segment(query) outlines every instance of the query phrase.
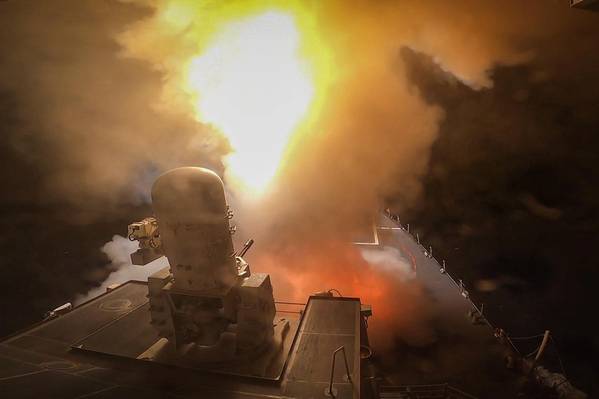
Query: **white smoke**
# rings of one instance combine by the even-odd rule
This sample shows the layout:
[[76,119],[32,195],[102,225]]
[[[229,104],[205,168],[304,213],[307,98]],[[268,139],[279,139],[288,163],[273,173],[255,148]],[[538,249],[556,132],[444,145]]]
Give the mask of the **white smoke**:
[[377,268],[382,271],[390,272],[397,276],[399,280],[403,282],[411,280],[415,278],[416,274],[412,266],[397,248],[384,246],[381,249],[361,248],[360,251],[362,258],[372,266]]
[[75,298],[74,305],[78,305],[99,295],[105,292],[110,285],[117,284],[121,284],[130,280],[135,280],[146,281],[148,276],[161,269],[168,266],[168,262],[164,256],[144,266],[139,266],[131,264],[130,254],[134,252],[138,249],[138,243],[135,241],[131,241],[126,238],[119,235],[114,235],[111,241],[107,242],[101,249],[109,258],[111,262],[109,266],[113,271],[108,276],[99,287],[95,287],[85,294]]

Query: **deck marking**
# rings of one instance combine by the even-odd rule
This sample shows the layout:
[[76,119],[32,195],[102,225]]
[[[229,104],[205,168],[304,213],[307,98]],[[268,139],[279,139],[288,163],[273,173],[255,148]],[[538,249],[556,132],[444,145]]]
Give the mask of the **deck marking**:
[[24,377],[41,373],[47,372],[49,370],[44,370],[46,369],[42,370],[39,370],[31,372],[15,375],[7,377],[0,378],[0,381],[5,381]]

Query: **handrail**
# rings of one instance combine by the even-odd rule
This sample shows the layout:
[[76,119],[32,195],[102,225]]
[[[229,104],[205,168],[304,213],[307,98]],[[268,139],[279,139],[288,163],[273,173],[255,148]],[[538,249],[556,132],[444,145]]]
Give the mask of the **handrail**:
[[351,384],[353,382],[351,376],[344,345],[334,351],[332,355],[332,361],[330,378],[328,390],[327,394],[334,398],[335,394],[333,390],[333,381],[336,361],[336,357],[337,353],[341,351],[343,354],[344,361],[348,380]]
[[[456,281],[447,270],[444,261],[442,266],[434,256],[432,256],[432,253],[428,253],[426,249],[420,242],[418,234],[417,235],[417,245],[426,253],[428,257],[435,261],[440,268],[441,273],[445,274],[454,285],[459,289],[464,297],[476,311],[488,327],[492,329],[495,333],[499,329],[494,326],[483,313],[481,309],[473,302],[460,279],[460,283],[456,282]],[[393,215],[388,209],[384,213],[385,216],[414,238],[409,229],[409,223],[407,229],[403,227],[397,215]],[[515,352],[517,354],[521,356],[521,353],[507,334],[504,338],[509,345]]]
[[[477,312],[488,326],[493,329],[494,327],[484,315],[480,308],[473,302],[468,293],[465,289],[465,286],[461,280],[456,281],[452,275],[447,271],[446,266],[444,260],[442,266],[439,262],[432,254],[432,247],[430,247],[428,251],[418,240],[417,244],[422,250],[426,254],[425,256],[431,259],[439,266],[441,273],[446,275],[455,287],[459,289],[462,295],[470,304]],[[399,220],[397,216],[391,214],[391,213],[387,211],[383,214],[393,222],[401,229],[405,231],[413,237],[411,233],[403,227]],[[419,238],[418,233],[416,238]]]

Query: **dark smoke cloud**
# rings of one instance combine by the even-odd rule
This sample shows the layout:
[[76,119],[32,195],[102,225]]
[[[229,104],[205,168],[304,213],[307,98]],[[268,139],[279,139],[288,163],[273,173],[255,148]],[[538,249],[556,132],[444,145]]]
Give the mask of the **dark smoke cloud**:
[[[381,198],[387,197],[395,210],[401,214],[409,209],[420,209],[420,204],[439,205],[421,195],[421,175],[435,173],[435,165],[428,167],[429,151],[437,136],[440,123],[441,140],[452,140],[445,136],[446,118],[480,138],[482,142],[498,140],[511,149],[513,156],[535,142],[526,132],[539,121],[524,116],[518,105],[491,112],[481,111],[477,102],[505,88],[496,86],[494,71],[501,70],[523,71],[531,63],[543,64],[545,43],[555,42],[555,37],[572,30],[585,31],[594,21],[591,16],[566,14],[560,5],[543,2],[505,2],[492,7],[487,2],[457,2],[379,3],[375,6],[356,3],[355,7],[328,5],[320,16],[328,28],[328,37],[344,73],[337,82],[315,133],[307,137],[284,173],[266,213],[257,213],[258,236],[266,254],[278,254],[278,267],[286,273],[296,270],[287,261],[295,258],[284,250],[290,245],[297,246],[305,265],[300,272],[309,275],[314,267],[318,276],[335,275],[335,283],[349,287],[349,293],[373,302],[367,286],[351,287],[353,271],[364,266],[357,260],[344,261],[345,251],[340,257],[330,250],[328,261],[318,262],[318,249],[325,240],[347,238],[358,225],[366,223],[369,213],[380,205]],[[436,93],[425,86],[436,82],[462,90],[455,95],[457,101],[463,93],[472,101],[453,108],[432,98]],[[471,140],[449,148],[456,162],[471,165],[469,158],[481,160],[488,155]],[[416,303],[427,309],[427,298],[409,284],[397,283],[391,291],[417,293],[402,299],[400,303]],[[529,196],[523,190],[515,200],[534,206],[537,212],[554,215],[551,205]],[[491,160],[487,169],[472,171],[489,183],[488,190],[493,190],[500,182]],[[431,229],[448,222],[440,207],[429,220]],[[427,311],[414,311],[406,318],[413,323],[427,323]],[[509,169],[512,163],[528,164],[526,159],[517,160],[499,156],[492,158]],[[536,68],[532,82],[550,79],[549,70]],[[426,53],[430,64],[416,67],[410,57]],[[491,137],[484,128],[488,124],[497,124],[496,137]],[[515,99],[526,97],[526,88],[520,87],[514,93]],[[457,226],[473,235],[479,225]],[[472,115],[470,123],[460,124],[461,112]],[[450,205],[457,213],[463,206],[459,200]],[[523,127],[519,132],[509,132],[512,123]],[[537,137],[544,149],[538,149],[545,153],[549,143]],[[405,318],[401,313],[387,316],[390,320]],[[449,185],[461,183],[459,174]],[[399,325],[392,333],[405,334]],[[442,158],[446,147],[434,153]],[[445,229],[446,236],[456,235],[451,229]],[[420,214],[412,221],[417,224],[424,215]],[[436,191],[427,191],[428,196],[437,196]],[[376,304],[384,308],[384,300]]]
[[[597,370],[586,351],[597,346],[578,310],[594,302],[591,295],[596,275],[592,251],[597,241],[596,139],[597,121],[597,15],[567,9],[567,1],[467,1],[331,2],[317,10],[327,41],[336,47],[341,76],[323,119],[295,156],[267,209],[246,218],[247,229],[257,236],[263,252],[255,252],[254,269],[303,276],[305,292],[340,284],[352,291],[352,278],[364,279],[385,294],[399,288],[412,308],[388,316],[407,337],[416,320],[415,337],[427,336],[426,320],[434,315],[416,285],[402,282],[390,287],[380,280],[386,275],[365,276],[369,266],[339,243],[327,242],[332,236],[342,242],[384,199],[414,224],[465,280],[492,279],[501,287],[481,299],[504,306],[489,312],[516,331],[529,326],[554,328],[568,346],[568,362],[584,382]],[[156,65],[126,57],[116,39],[133,24],[150,16],[154,9],[125,3],[89,1],[20,1],[0,2],[0,90],[2,177],[2,269],[5,275],[1,314],[10,320],[1,326],[3,333],[32,321],[42,312],[105,278],[107,260],[97,249],[150,209],[122,205],[142,201],[154,176],[166,168],[188,163],[222,169],[220,157],[228,151],[226,141],[181,110],[165,109],[158,103],[168,71]],[[291,292],[302,284],[281,278],[281,292]],[[328,286],[316,287],[314,275]]]
[[[451,271],[474,283],[473,298],[486,303],[488,317],[515,335],[534,334],[547,328],[553,331],[570,377],[592,395],[597,392],[597,339],[586,320],[585,311],[596,307],[596,282],[599,277],[594,256],[599,229],[596,155],[599,146],[597,105],[599,56],[596,50],[599,37],[599,14],[573,14],[580,18],[573,21],[570,14],[562,16],[569,23],[556,35],[539,38],[533,43],[536,57],[524,66],[496,68],[493,73],[494,90],[474,91],[437,67],[429,56],[405,50],[402,54],[408,65],[410,79],[430,102],[446,109],[446,116],[440,128],[442,133],[432,149],[431,160],[424,182],[423,200],[403,212],[404,221],[414,226],[427,243],[432,244],[438,256],[446,257]],[[560,370],[559,359],[551,350],[545,359],[556,370]]]
[[124,202],[135,203],[145,201],[149,184],[157,174],[170,167],[192,163],[220,169],[220,158],[227,150],[226,142],[188,115],[159,109],[157,104],[162,92],[161,75],[141,63],[123,59],[116,37],[130,23],[146,14],[144,10],[115,2],[79,1],[60,0],[51,2],[13,1],[0,3],[0,44],[4,56],[0,59],[1,89],[8,104],[13,104],[14,110],[5,123],[3,143],[12,147],[19,156],[40,171],[40,202],[67,201],[80,207],[105,208]]
[[111,270],[106,268],[109,259],[98,250],[112,235],[125,229],[127,224],[149,212],[129,204],[143,201],[153,177],[164,168],[187,163],[203,164],[218,169],[226,145],[203,126],[183,115],[170,115],[157,111],[153,105],[161,90],[160,75],[141,63],[121,58],[115,36],[130,23],[144,16],[144,10],[112,2],[84,1],[0,1],[0,183],[3,189],[0,194],[0,269],[3,274],[0,284],[2,294],[0,336],[38,320],[44,312],[69,300],[105,279]]

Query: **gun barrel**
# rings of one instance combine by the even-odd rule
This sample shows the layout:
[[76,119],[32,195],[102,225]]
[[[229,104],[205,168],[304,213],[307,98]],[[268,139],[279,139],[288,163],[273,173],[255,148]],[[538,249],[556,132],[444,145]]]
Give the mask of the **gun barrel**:
[[254,243],[254,241],[253,239],[249,239],[245,244],[238,256],[243,257],[248,251]]

